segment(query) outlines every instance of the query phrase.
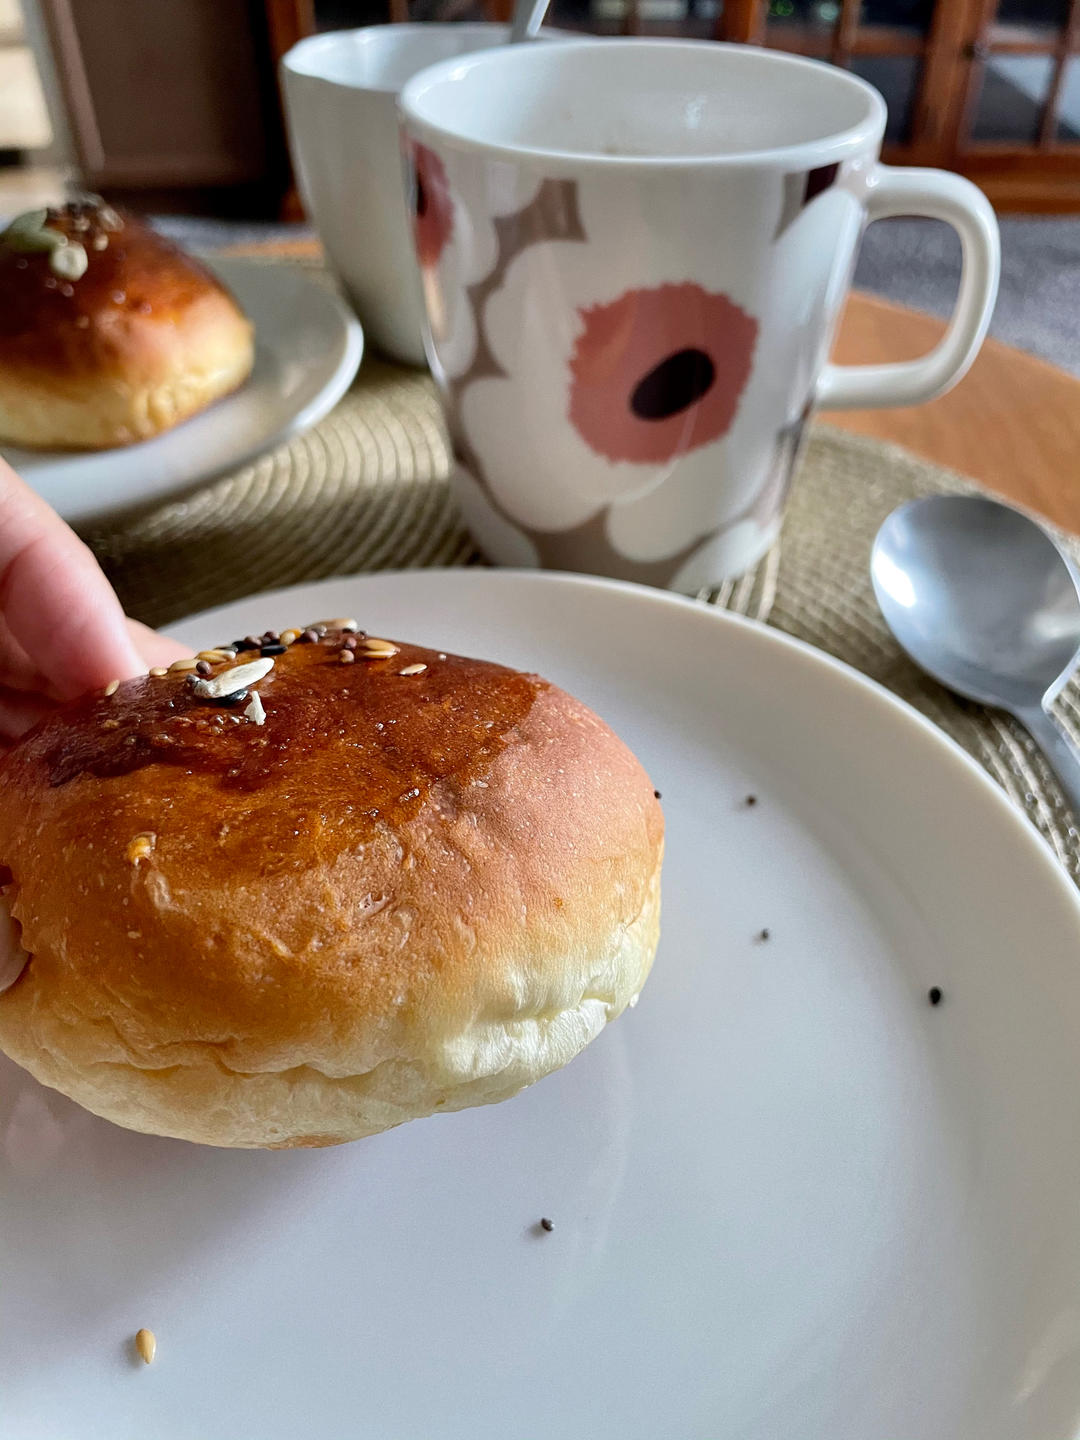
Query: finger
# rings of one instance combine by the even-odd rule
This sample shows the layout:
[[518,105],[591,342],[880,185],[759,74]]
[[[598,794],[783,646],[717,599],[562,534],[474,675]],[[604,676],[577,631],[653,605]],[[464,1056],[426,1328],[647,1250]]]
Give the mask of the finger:
[[0,614],[0,684],[22,691],[45,691],[48,683],[40,670],[32,661],[12,634],[2,614]]
[[55,704],[41,695],[24,693],[0,685],[0,742],[13,742],[55,708]]
[[128,678],[143,669],[128,631],[119,602],[90,551],[41,499],[25,486],[6,463],[0,460],[0,608],[13,636],[48,682],[50,690],[66,698],[114,678]]
[[128,618],[127,623],[128,633],[137,652],[144,664],[144,668],[169,665],[176,659],[190,655],[190,647],[185,647],[153,630],[139,622]]

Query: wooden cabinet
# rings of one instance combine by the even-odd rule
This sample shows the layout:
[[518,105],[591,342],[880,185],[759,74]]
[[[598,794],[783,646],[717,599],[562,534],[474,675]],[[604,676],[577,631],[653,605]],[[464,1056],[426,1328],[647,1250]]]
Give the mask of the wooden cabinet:
[[[698,34],[706,17],[716,38],[760,44],[818,57],[860,73],[884,93],[890,109],[885,158],[895,163],[935,165],[957,170],[976,180],[1000,209],[1080,210],[1080,0],[727,0],[709,17],[699,15],[710,0],[686,0],[691,23],[698,6]],[[645,33],[656,27],[646,19],[650,8],[663,0],[627,0],[638,11],[625,28]]]
[[1080,210],[1080,0],[860,0],[736,0],[724,6],[717,32],[725,38],[779,46],[826,58],[862,74],[884,92],[890,105],[887,160],[952,167],[976,180],[1001,209]]
[[[549,20],[562,28],[604,33],[685,35],[758,44],[806,54],[852,69],[880,88],[890,106],[885,158],[892,162],[951,167],[975,179],[1002,210],[1080,210],[1080,0],[553,0]],[[205,208],[273,214],[287,190],[288,174],[276,80],[276,62],[293,41],[311,30],[398,20],[508,18],[513,0],[42,0],[81,166],[89,185],[113,192],[135,190],[144,205],[165,191],[190,210],[200,196]]]
[[308,8],[291,0],[40,0],[60,81],[81,177],[90,188],[135,197],[141,206],[156,204],[224,213],[277,214],[290,180],[276,80],[276,56],[308,25],[296,24],[296,16]]

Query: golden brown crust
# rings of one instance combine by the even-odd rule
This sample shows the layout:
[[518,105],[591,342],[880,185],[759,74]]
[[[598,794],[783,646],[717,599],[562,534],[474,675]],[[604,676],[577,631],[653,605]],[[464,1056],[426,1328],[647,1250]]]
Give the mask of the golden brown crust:
[[42,725],[0,765],[0,859],[12,872],[13,911],[32,959],[14,987],[0,998],[0,1046],[38,1076],[120,1123],[220,1144],[326,1145],[419,1115],[502,1098],[569,1059],[640,991],[655,948],[663,824],[651,784],[630,750],[581,702],[534,676],[406,645],[389,660],[340,662],[341,634],[292,646],[257,687],[267,713],[263,726],[196,697],[183,674],[127,683],[111,697],[88,696]]
[[131,216],[118,217],[118,226],[101,223],[113,213],[98,206],[73,204],[49,213],[47,225],[86,250],[87,271],[75,280],[55,274],[49,252],[28,252],[0,238],[0,439],[21,445],[58,448],[107,447],[147,438],[190,416],[238,386],[250,372],[254,355],[251,325],[223,285],[211,272],[171,242]]

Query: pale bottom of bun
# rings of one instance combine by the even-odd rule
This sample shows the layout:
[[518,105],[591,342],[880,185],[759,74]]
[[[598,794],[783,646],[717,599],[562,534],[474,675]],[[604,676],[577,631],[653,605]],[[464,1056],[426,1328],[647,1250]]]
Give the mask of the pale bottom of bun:
[[[280,1148],[328,1146],[364,1137],[419,1117],[502,1101],[569,1062],[638,996],[649,973],[659,935],[660,857],[641,911],[631,923],[597,939],[594,954],[569,958],[563,975],[590,974],[590,982],[571,996],[552,988],[545,1004],[520,1013],[510,997],[534,990],[533,967],[505,966],[506,1016],[478,1015],[466,1031],[448,1034],[430,1025],[408,1032],[372,1066],[358,1073],[342,1073],[340,1056],[332,1069],[310,1054],[285,1070],[241,1074],[228,1068],[221,1046],[194,1044],[167,1047],[152,1065],[145,1056],[137,1067],[111,1022],[80,1017],[74,1025],[43,1007],[22,1007],[17,983],[0,1006],[0,1047],[34,1076],[99,1115],[127,1128],[223,1147]],[[561,971],[547,959],[542,972],[557,978]]]
[[253,348],[250,337],[237,343],[234,353],[218,358],[213,368],[194,368],[178,372],[162,383],[144,386],[104,377],[76,385],[72,382],[52,384],[43,379],[34,381],[0,370],[0,441],[29,449],[90,450],[114,448],[149,439],[178,425],[238,388],[250,375],[253,363]]

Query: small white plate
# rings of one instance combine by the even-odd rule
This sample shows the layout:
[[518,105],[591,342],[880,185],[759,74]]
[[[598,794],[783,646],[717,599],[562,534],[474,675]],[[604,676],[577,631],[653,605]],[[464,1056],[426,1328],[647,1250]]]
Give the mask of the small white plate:
[[84,526],[179,495],[219,475],[241,467],[322,418],[344,394],[358,370],[363,350],[363,334],[358,321],[338,295],[296,266],[223,258],[205,262],[223,279],[255,326],[256,354],[252,375],[240,389],[169,432],[149,441],[101,452],[42,452],[4,446],[0,451],[13,467],[70,525]]
[[[502,1106],[429,1119],[351,1146],[317,1152],[230,1153],[129,1134],[91,1117],[6,1064],[0,1067],[0,1427],[2,1440],[298,1440],[1023,1440],[1074,1436],[1080,1403],[1080,901],[1039,840],[971,761],[916,714],[846,668],[776,633],[659,592],[564,577],[461,570],[349,579],[245,601],[177,628],[193,646],[330,614],[354,614],[371,629],[537,668],[596,706],[637,750],[662,793],[668,824],[662,947],[640,1003],[566,1069]],[[132,1358],[132,1334],[143,1325],[157,1332],[158,1358],[149,1370]]]

